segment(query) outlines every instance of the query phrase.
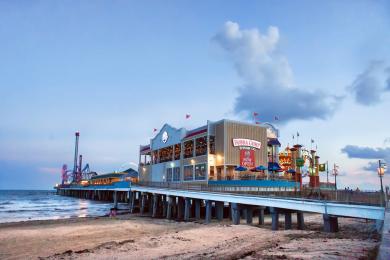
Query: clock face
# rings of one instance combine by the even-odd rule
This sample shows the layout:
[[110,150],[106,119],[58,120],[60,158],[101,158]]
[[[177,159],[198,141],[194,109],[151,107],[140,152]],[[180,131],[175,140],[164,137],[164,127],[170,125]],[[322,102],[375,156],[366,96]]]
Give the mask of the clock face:
[[167,142],[169,137],[167,132],[165,130],[162,135],[162,139],[161,139],[163,143],[166,143]]

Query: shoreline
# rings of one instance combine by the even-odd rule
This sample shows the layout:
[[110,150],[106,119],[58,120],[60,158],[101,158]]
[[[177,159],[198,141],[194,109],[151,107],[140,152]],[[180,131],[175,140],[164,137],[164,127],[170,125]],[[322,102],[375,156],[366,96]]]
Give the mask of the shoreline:
[[347,258],[351,259],[370,258],[376,254],[380,239],[375,230],[375,224],[371,221],[367,222],[357,219],[340,219],[340,231],[336,233],[322,233],[322,216],[317,214],[305,214],[306,230],[296,230],[296,222],[294,221],[292,230],[271,231],[271,216],[266,216],[264,226],[242,224],[233,226],[227,218],[221,222],[216,222],[206,225],[199,221],[185,222],[179,222],[163,219],[155,219],[145,216],[123,214],[113,218],[107,217],[85,217],[69,219],[51,220],[38,220],[22,222],[4,223],[0,224],[0,259],[24,259],[28,258],[37,259],[124,259],[128,258],[147,259],[169,259],[173,258],[186,259],[214,258],[223,259],[273,259],[277,258],[296,259],[338,259]]

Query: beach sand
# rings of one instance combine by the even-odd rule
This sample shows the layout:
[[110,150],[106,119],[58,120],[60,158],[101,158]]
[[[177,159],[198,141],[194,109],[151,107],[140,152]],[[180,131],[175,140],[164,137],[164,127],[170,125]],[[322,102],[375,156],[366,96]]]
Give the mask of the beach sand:
[[0,259],[104,259],[203,259],[207,258],[220,259],[370,259],[374,257],[378,243],[379,237],[374,228],[374,222],[356,219],[339,218],[340,233],[322,233],[322,215],[314,214],[305,214],[306,230],[297,230],[294,221],[292,230],[283,230],[283,217],[280,218],[280,231],[272,231],[270,217],[266,216],[264,226],[250,225],[231,225],[231,221],[216,222],[206,225],[199,222],[178,222],[133,215],[124,215],[113,218],[104,217],[100,218],[85,218],[27,222],[0,224]]

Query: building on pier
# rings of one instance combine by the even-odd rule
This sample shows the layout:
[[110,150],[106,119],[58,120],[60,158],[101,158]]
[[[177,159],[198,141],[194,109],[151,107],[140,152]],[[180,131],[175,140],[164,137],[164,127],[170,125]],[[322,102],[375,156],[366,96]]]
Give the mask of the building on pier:
[[223,119],[216,122],[207,121],[207,125],[191,130],[181,128],[177,129],[166,123],[150,142],[150,144],[140,146],[139,157],[139,165],[140,181],[147,182],[210,183],[217,181],[240,180],[249,180],[254,181],[266,179],[270,174],[274,174],[273,178],[279,178],[277,172],[281,170],[279,163],[279,151],[278,130],[272,124],[252,124]]

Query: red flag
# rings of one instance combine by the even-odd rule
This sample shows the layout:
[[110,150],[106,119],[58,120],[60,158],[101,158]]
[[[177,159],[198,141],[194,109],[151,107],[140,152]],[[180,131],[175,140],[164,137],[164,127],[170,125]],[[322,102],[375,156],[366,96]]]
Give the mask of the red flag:
[[259,124],[261,123],[257,121],[254,123]]
[[185,118],[188,119],[192,116],[190,114],[186,114]]
[[154,127],[153,132],[156,132],[158,130],[155,128]]
[[277,121],[279,120],[279,117],[278,116],[274,116],[274,120]]
[[258,114],[257,112],[253,112],[253,116],[255,117],[259,115]]

